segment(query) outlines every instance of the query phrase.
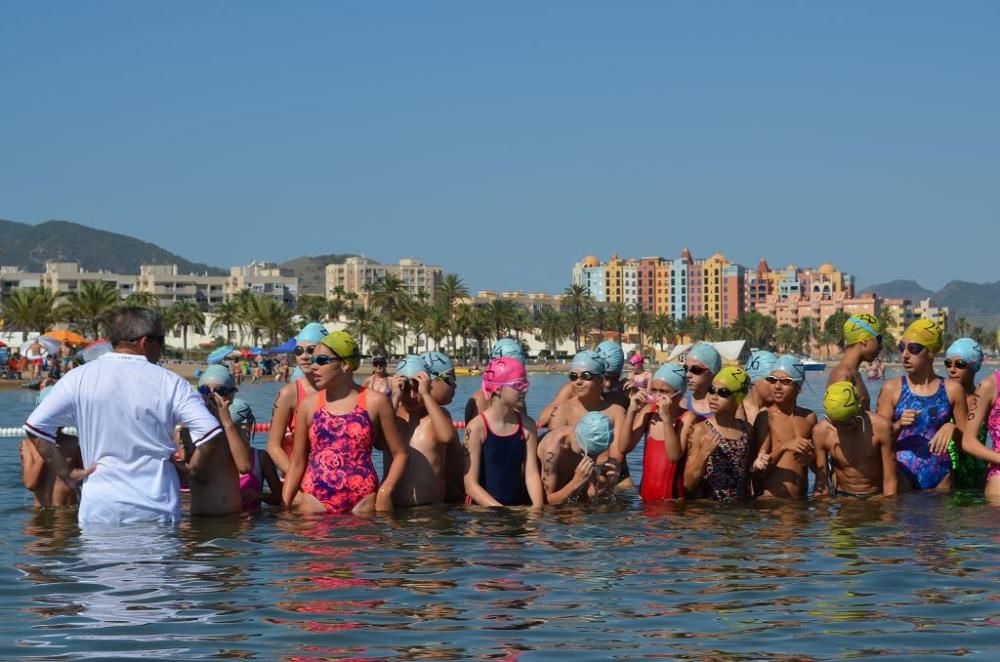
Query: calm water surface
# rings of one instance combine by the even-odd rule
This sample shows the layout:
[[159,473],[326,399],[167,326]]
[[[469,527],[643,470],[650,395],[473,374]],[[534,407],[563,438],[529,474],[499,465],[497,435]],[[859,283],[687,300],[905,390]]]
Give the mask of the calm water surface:
[[[34,513],[20,479],[16,442],[7,438],[0,470],[0,659],[158,658],[327,659],[554,659],[720,658],[975,657],[995,659],[1000,652],[1000,554],[998,512],[976,494],[912,495],[892,500],[722,506],[701,503],[644,505],[631,493],[614,505],[554,507],[539,513],[482,509],[418,509],[372,519],[350,517],[309,519],[273,513],[254,518],[188,520],[179,528],[79,529],[73,513]],[[0,391],[0,426],[19,425],[31,408],[34,394]],[[535,375],[529,397],[530,411],[537,412],[566,378]],[[245,385],[240,394],[267,420],[276,385]],[[822,374],[803,391],[803,404],[816,407],[822,393]],[[477,382],[460,378],[455,417]],[[638,475],[641,447],[632,463]]]

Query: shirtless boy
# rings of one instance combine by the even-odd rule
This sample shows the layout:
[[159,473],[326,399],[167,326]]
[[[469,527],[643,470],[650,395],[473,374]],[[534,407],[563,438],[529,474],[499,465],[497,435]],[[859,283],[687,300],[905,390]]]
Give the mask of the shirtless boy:
[[766,378],[772,389],[773,404],[757,416],[754,426],[756,439],[763,440],[753,469],[760,474],[757,483],[759,495],[791,499],[805,499],[808,491],[808,468],[814,465],[815,457],[812,434],[816,421],[815,412],[797,405],[797,398],[805,377],[805,368],[801,361],[790,355],[783,355],[777,359],[770,373]]
[[575,427],[563,427],[550,431],[539,444],[538,453],[542,474],[542,482],[548,504],[559,504],[570,500],[598,498],[613,493],[614,481],[608,480],[609,470],[613,479],[618,467],[612,465],[608,470],[602,471],[609,459],[608,449],[613,439],[613,424],[607,416],[598,412],[589,412],[581,418]]
[[877,319],[870,314],[859,314],[850,317],[843,325],[845,351],[840,363],[830,371],[827,382],[828,386],[836,382],[849,381],[855,384],[861,406],[865,411],[870,409],[870,395],[859,371],[862,361],[873,362],[878,356],[882,347],[882,335]]
[[[828,417],[814,428],[814,441],[816,449],[817,469],[815,493],[863,498],[882,494],[888,497],[897,493],[897,479],[895,455],[893,451],[892,423],[883,417],[862,409],[854,382],[844,381],[829,385],[825,393],[823,406]],[[834,485],[830,484],[827,459],[833,465]]]
[[[448,446],[455,436],[455,430],[449,414],[434,397],[432,390],[432,381],[424,358],[416,355],[407,355],[397,364],[395,375],[391,380],[394,400],[400,402],[395,411],[396,423],[402,437],[408,444],[408,458],[404,472],[392,494],[394,506],[409,507],[443,502],[445,497],[445,464]],[[387,453],[383,455],[384,475],[388,474],[392,464],[391,454]]]

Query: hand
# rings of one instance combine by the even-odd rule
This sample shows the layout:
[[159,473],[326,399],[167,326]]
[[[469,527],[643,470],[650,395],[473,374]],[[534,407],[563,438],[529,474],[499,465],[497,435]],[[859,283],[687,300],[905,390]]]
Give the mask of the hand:
[[921,412],[920,410],[905,409],[896,423],[899,429],[903,429],[912,425]]
[[934,436],[929,445],[929,450],[936,455],[940,455],[947,452],[948,446],[952,439],[955,429],[955,424],[948,423],[941,427]]
[[213,391],[212,394],[212,399],[215,403],[217,411],[217,415],[220,421],[224,425],[233,422],[229,411],[229,407],[225,400],[219,395]]
[[791,449],[797,461],[801,464],[807,464],[814,454],[814,448],[813,443],[811,440],[803,438],[797,438],[792,444]]
[[393,512],[393,505],[391,492],[383,487],[378,490],[375,501],[375,510],[378,512]]
[[770,461],[770,456],[765,453],[760,453],[755,460],[752,467],[753,471],[761,472],[766,470],[768,468]]
[[404,376],[396,375],[389,379],[391,391],[391,396],[394,398],[398,398],[406,384],[407,380]]
[[72,490],[77,489],[84,479],[95,472],[97,468],[96,464],[84,469],[75,469],[70,471],[68,475],[64,476],[60,476],[60,478],[67,487]]
[[657,401],[657,413],[662,420],[672,420],[677,418],[680,413],[679,398],[680,393],[676,393],[669,396],[660,397]]
[[578,485],[588,484],[594,475],[595,466],[594,461],[590,456],[584,456],[580,461],[577,466],[574,473],[574,482]]
[[643,391],[634,391],[630,396],[629,407],[629,411],[635,413],[643,409],[649,401],[647,394]]
[[421,372],[416,375],[415,380],[417,383],[417,389],[419,394],[424,397],[430,396],[430,377],[425,373]]

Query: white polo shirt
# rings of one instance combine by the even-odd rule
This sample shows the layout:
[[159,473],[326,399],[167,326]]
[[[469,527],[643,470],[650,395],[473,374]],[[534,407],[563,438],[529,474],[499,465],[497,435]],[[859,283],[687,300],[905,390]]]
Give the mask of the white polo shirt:
[[174,373],[149,362],[145,356],[112,352],[91,363],[75,368],[55,384],[50,393],[29,417],[26,427],[32,435],[53,443],[58,427],[76,427],[84,467],[96,466],[96,471],[83,482],[78,518],[82,522],[123,523],[154,520],[173,521],[180,518],[178,475],[170,460],[176,449],[173,439],[175,425],[182,425],[188,428],[196,446],[210,439],[221,430],[219,422],[206,408],[202,399],[189,383]]

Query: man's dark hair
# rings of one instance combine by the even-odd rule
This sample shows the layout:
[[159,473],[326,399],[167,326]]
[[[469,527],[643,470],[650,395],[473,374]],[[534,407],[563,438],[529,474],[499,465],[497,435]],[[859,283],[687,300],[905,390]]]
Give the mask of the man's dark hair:
[[160,313],[152,309],[140,307],[125,307],[120,309],[112,324],[109,339],[113,347],[137,341],[143,337],[163,335],[163,327]]

